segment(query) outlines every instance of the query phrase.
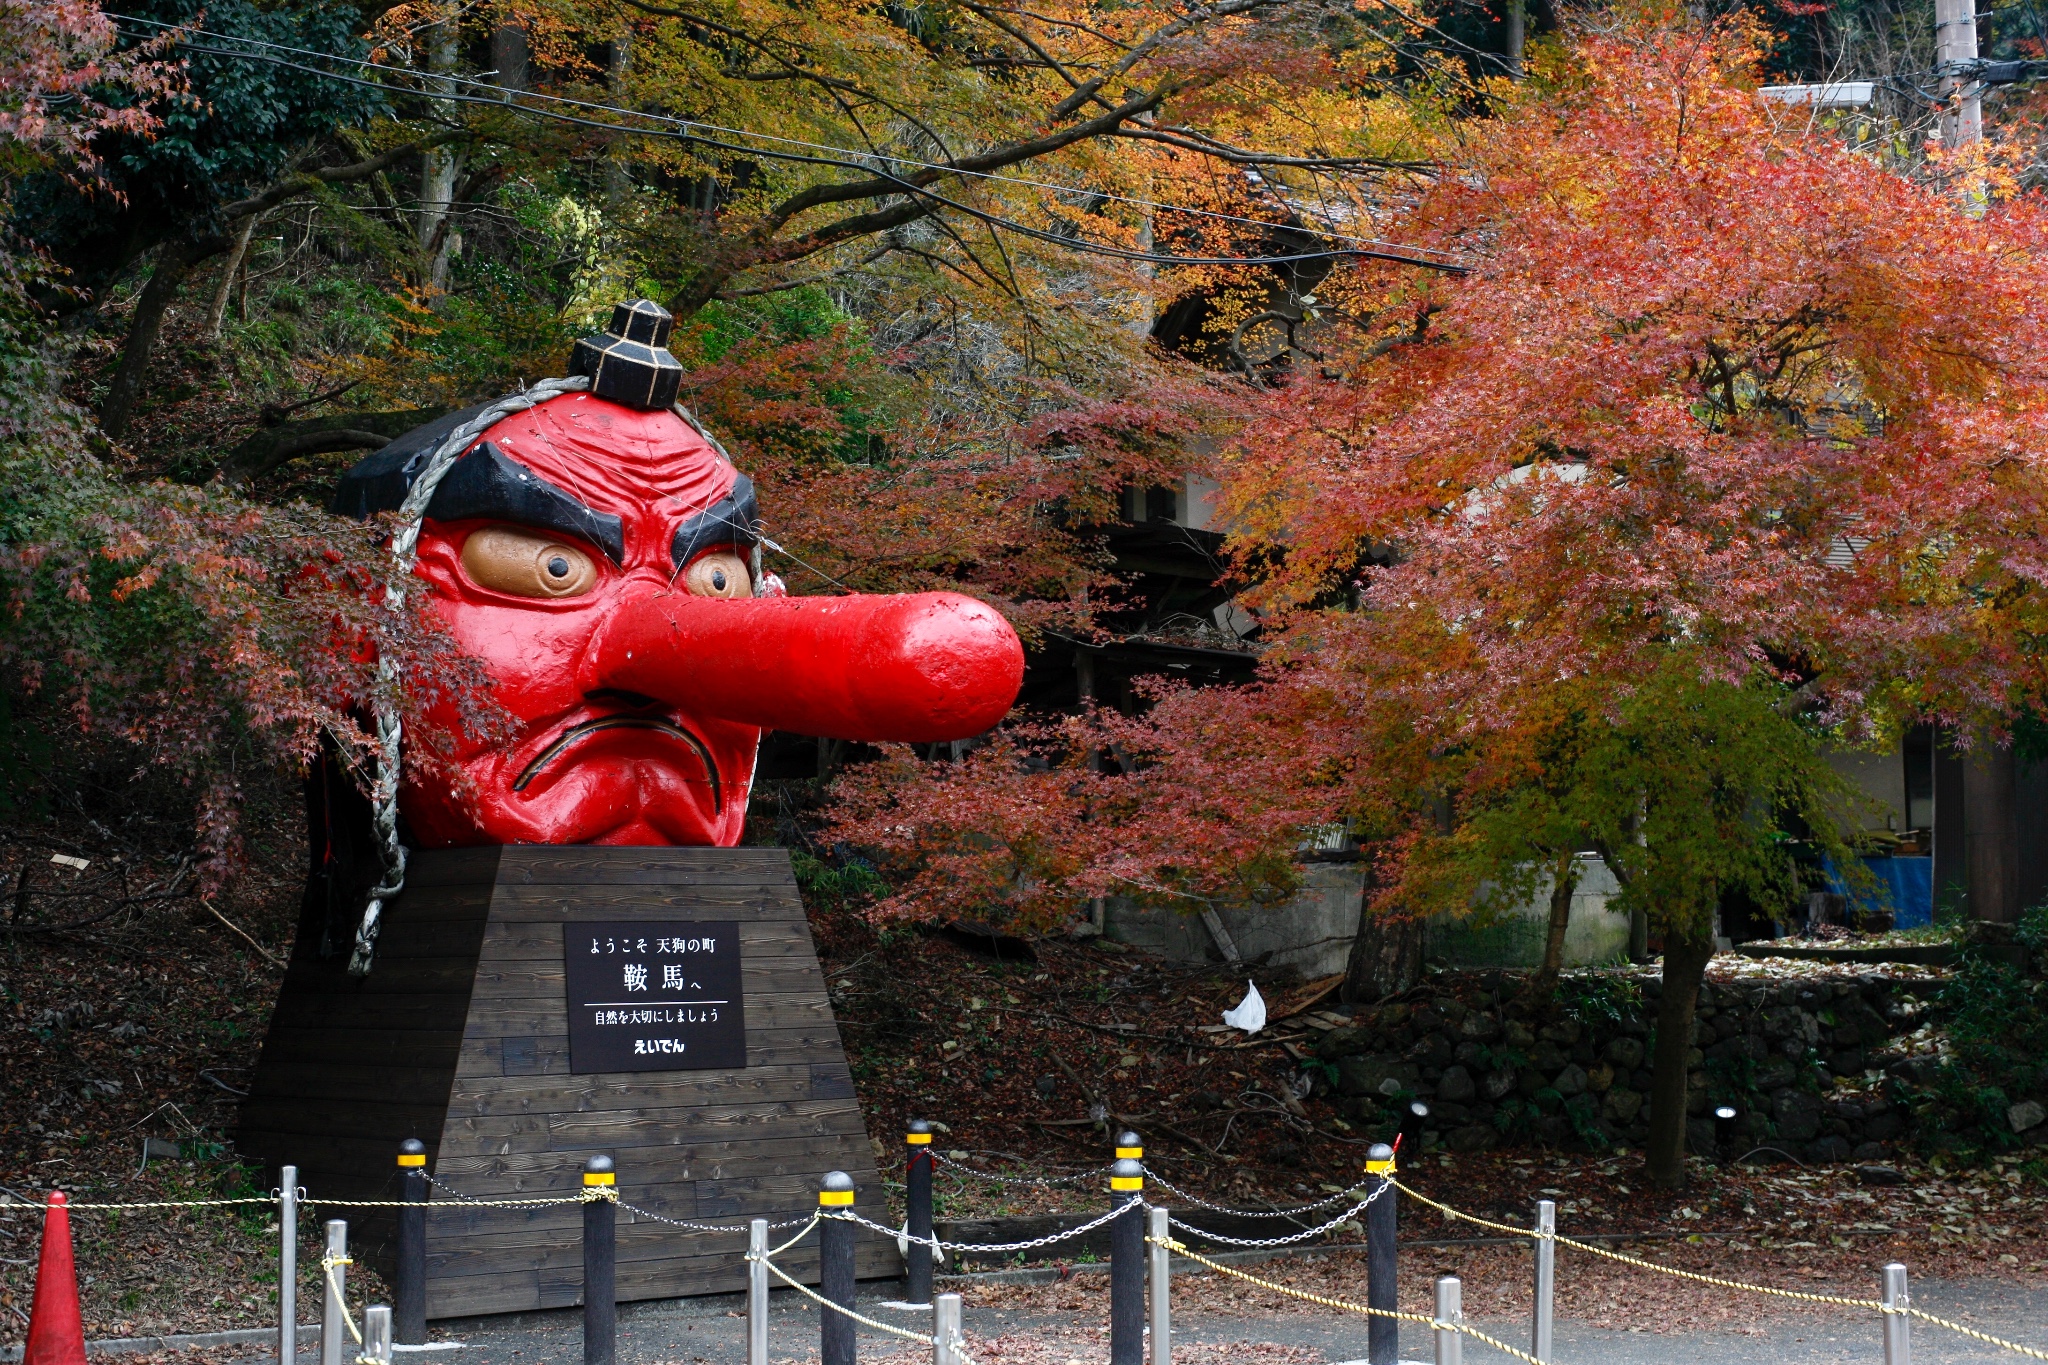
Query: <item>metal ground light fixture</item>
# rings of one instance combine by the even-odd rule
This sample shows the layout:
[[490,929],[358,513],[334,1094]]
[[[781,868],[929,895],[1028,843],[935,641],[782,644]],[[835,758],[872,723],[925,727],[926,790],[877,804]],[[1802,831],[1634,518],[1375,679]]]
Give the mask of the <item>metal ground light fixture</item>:
[[1716,1150],[1723,1161],[1727,1160],[1731,1154],[1739,1114],[1733,1105],[1723,1104],[1713,1109],[1713,1119]]

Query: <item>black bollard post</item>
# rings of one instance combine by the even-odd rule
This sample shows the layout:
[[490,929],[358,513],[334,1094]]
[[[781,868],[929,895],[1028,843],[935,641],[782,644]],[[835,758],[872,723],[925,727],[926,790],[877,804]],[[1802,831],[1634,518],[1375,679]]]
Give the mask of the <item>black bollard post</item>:
[[1144,1156],[1141,1136],[1132,1130],[1125,1130],[1117,1136],[1114,1154],[1115,1159],[1122,1160],[1127,1159],[1142,1162]]
[[1113,1164],[1110,1183],[1112,1204],[1121,1204],[1122,1212],[1110,1222],[1110,1272],[1111,1286],[1110,1365],[1143,1365],[1145,1315],[1145,1240],[1143,1196],[1143,1167],[1136,1158],[1121,1157]]
[[[1367,1306],[1390,1311],[1398,1309],[1396,1243],[1397,1234],[1396,1191],[1386,1187],[1367,1208],[1368,1279]],[[1368,1365],[1396,1365],[1399,1359],[1398,1320],[1376,1314],[1368,1319]],[[1369,1195],[1389,1185],[1395,1174],[1394,1149],[1382,1143],[1369,1148],[1366,1166]]]
[[932,1303],[934,1262],[929,1240],[933,1235],[933,1182],[932,1125],[924,1120],[915,1120],[909,1123],[906,1135],[907,1159],[906,1175],[909,1249],[906,1258],[906,1284],[907,1302],[922,1305]]
[[614,1365],[616,1332],[616,1194],[614,1161],[610,1156],[598,1155],[587,1160],[583,1177],[585,1192],[583,1240],[584,1365]]
[[[854,1183],[846,1173],[834,1170],[825,1176],[819,1196],[820,1212],[819,1241],[821,1258],[820,1295],[828,1301],[850,1310],[855,1307],[855,1224],[837,1215],[840,1211],[851,1212],[855,1195]],[[821,1365],[855,1365],[856,1351],[855,1322],[845,1314],[820,1308]]]
[[397,1160],[401,1181],[400,1197],[404,1204],[398,1215],[394,1294],[394,1341],[399,1344],[416,1345],[426,1344],[426,1205],[429,1195],[424,1143],[414,1137],[402,1142]]

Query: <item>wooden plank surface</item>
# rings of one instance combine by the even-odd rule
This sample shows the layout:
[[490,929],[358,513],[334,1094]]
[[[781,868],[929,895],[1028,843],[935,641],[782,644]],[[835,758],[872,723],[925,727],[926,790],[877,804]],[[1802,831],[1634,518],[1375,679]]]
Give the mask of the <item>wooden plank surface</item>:
[[[440,1143],[440,1169],[465,1192],[488,1198],[495,1189],[559,1182],[573,1190],[583,1156],[601,1151],[619,1161],[621,1197],[669,1217],[735,1219],[807,1211],[826,1170],[849,1169],[879,1219],[880,1190],[815,951],[784,852],[777,850],[521,848],[505,850],[479,955],[460,1065]],[[579,920],[735,920],[740,930],[749,1066],[743,1071],[568,1075],[562,925]],[[495,1230],[480,1216],[477,1230],[429,1240],[447,1289],[432,1299],[435,1315],[544,1306],[580,1273],[580,1250],[545,1228]],[[743,1281],[742,1235],[727,1253],[655,1222],[620,1224],[620,1298],[723,1291]],[[878,1243],[862,1257],[873,1266],[894,1265],[894,1248]]]
[[[395,1147],[400,1136],[421,1136],[437,1176],[473,1199],[576,1193],[586,1157],[601,1151],[618,1159],[621,1197],[661,1216],[742,1225],[746,1217],[807,1215],[826,1170],[847,1169],[862,1190],[857,1208],[881,1222],[880,1185],[787,854],[778,849],[520,848],[423,851],[412,859],[406,892],[387,912],[375,970],[361,980],[312,950],[318,925],[303,926],[243,1122],[243,1150],[301,1165],[315,1198],[388,1198],[396,1189]],[[562,925],[579,920],[731,920],[739,923],[749,1066],[742,1070],[570,1075]],[[580,1208],[534,1211],[463,1209],[437,1192],[429,1225],[429,1314],[440,1317],[574,1304],[580,1296]],[[621,1299],[728,1291],[744,1284],[744,1232],[700,1237],[621,1211],[619,1285]],[[388,1241],[389,1219],[370,1209],[349,1214],[372,1261]],[[894,1242],[873,1236],[860,1245],[863,1275],[895,1273]],[[814,1279],[814,1254],[796,1248],[788,1263]]]

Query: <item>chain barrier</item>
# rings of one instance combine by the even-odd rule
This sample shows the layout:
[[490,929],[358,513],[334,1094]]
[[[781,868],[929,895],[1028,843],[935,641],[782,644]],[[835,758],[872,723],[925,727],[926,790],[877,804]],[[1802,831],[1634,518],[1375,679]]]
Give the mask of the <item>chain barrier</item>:
[[1169,1213],[1170,1224],[1186,1233],[1212,1241],[1245,1248],[1266,1248],[1283,1246],[1304,1241],[1328,1232],[1355,1218],[1392,1186],[1383,1184],[1348,1211],[1325,1223],[1287,1236],[1265,1239],[1242,1239],[1208,1231],[1188,1224]]
[[1775,1288],[1678,1269],[1554,1234],[1541,1234],[1532,1229],[1506,1224],[1464,1213],[1423,1195],[1396,1181],[1391,1183],[1415,1200],[1448,1216],[1481,1226],[1535,1240],[1548,1238],[1558,1245],[1662,1274],[1720,1287],[1807,1302],[1822,1303],[1882,1312],[1884,1305],[1878,1300],[1860,1299]]
[[833,1215],[894,1239],[903,1240],[915,1245],[950,1251],[984,1253],[1029,1251],[1084,1235],[1108,1223],[1124,1212],[1128,1205],[1123,1205],[1105,1212],[1087,1223],[1028,1241],[994,1244],[981,1244],[944,1241],[934,1236],[930,1239],[910,1237],[905,1230],[887,1228],[856,1213],[844,1212]]
[[[804,1222],[802,1229],[794,1236],[780,1246],[772,1249],[764,1254],[770,1257],[778,1255],[794,1246],[805,1237],[820,1219],[821,1215],[817,1212],[812,1212]],[[753,1253],[744,1253],[742,1259],[749,1259]]]
[[[837,1212],[830,1214],[812,1214],[804,1230],[781,1247],[757,1256],[750,1252],[745,1255],[746,1260],[760,1260],[770,1272],[787,1285],[815,1302],[874,1330],[924,1345],[936,1347],[939,1343],[935,1335],[927,1335],[874,1319],[831,1301],[786,1274],[772,1259],[807,1234],[811,1226],[827,1216],[858,1223],[867,1221],[849,1213]],[[956,1333],[947,1344],[964,1365],[977,1365],[967,1351],[964,1337]]]
[[935,1163],[977,1178],[999,1184],[1050,1187],[1073,1184],[1090,1179],[1098,1179],[1106,1176],[1110,1169],[1107,1165],[1084,1172],[1052,1177],[1024,1177],[1003,1175],[978,1169],[948,1158],[935,1150],[929,1153]]
[[1146,1241],[1204,1266],[1213,1271],[1251,1284],[1277,1294],[1348,1312],[1421,1324],[1437,1330],[1451,1330],[1479,1341],[1530,1365],[1546,1365],[1535,1357],[1460,1322],[1445,1322],[1428,1315],[1376,1308],[1267,1281],[1222,1264],[1201,1255],[1172,1238],[1160,1241],[1147,1235]]
[[[710,1225],[672,1218],[632,1205],[621,1200],[618,1205],[621,1209],[655,1222],[700,1233],[711,1234],[748,1233],[749,1225]],[[810,1220],[799,1217],[790,1220],[769,1223],[768,1228],[771,1232],[801,1225],[807,1227]]]
[[1214,1203],[1176,1186],[1147,1166],[1146,1179],[1194,1206],[1220,1213],[1249,1218],[1286,1218],[1314,1212],[1355,1196],[1355,1189],[1340,1191],[1320,1201],[1290,1209],[1254,1210],[1240,1209]]

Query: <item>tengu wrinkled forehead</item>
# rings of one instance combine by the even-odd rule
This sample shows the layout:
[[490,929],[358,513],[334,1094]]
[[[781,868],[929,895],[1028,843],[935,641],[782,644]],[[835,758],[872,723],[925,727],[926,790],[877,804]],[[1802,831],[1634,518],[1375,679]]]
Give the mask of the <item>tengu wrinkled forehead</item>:
[[[672,411],[640,411],[582,393],[564,394],[498,421],[475,438],[463,468],[488,455],[493,468],[534,476],[532,491],[606,522],[616,518],[648,535],[671,539],[679,563],[706,545],[730,543],[751,546],[759,536],[751,486],[698,431]],[[356,465],[342,478],[331,510],[359,518],[398,508],[446,437],[489,405],[479,405],[426,425],[390,443]],[[477,479],[443,480],[425,513],[431,519],[455,519],[484,513],[456,495]]]

